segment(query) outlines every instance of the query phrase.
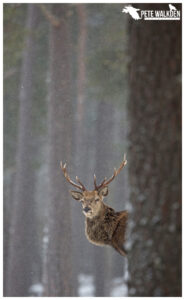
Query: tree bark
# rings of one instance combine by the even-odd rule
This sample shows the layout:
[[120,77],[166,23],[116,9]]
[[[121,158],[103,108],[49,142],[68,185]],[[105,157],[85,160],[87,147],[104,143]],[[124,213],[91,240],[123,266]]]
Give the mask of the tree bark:
[[71,75],[70,52],[70,41],[69,20],[67,16],[68,10],[68,5],[59,5],[53,4],[51,13],[60,19],[60,25],[56,27],[50,24],[50,75],[49,98],[49,105],[48,109],[49,115],[49,142],[50,146],[49,155],[50,198],[49,227],[49,247],[47,257],[47,274],[48,281],[45,286],[45,296],[73,296],[72,267],[71,219],[70,210],[70,202],[68,188],[60,167],[60,160],[68,162],[71,151],[71,142],[72,110],[70,90],[71,88]]
[[[86,98],[85,100],[86,92],[86,57],[87,55],[86,50],[87,28],[87,16],[86,5],[82,4],[77,4],[75,8],[77,15],[77,25],[78,29],[77,34],[77,46],[75,50],[75,55],[77,67],[77,72],[75,80],[76,85],[75,106],[75,115],[74,138],[74,143],[72,159],[70,164],[73,170],[73,175],[78,174],[79,178],[83,178],[86,171],[87,164],[88,162],[84,158],[86,155],[87,150],[86,135],[85,127],[86,115],[85,111],[86,107]],[[84,226],[84,217],[81,210],[81,205],[72,200],[71,199],[72,215],[72,220],[73,242],[73,260],[75,281],[76,289],[77,289],[79,274],[81,273],[85,273],[84,266],[83,262],[85,257],[85,252],[88,252],[89,248],[84,246],[89,243],[86,243],[86,240]]]
[[[130,95],[128,106],[130,121],[130,147],[128,160],[131,194],[130,200],[133,205],[133,210],[129,219],[133,221],[130,240],[132,244],[129,255],[129,270],[130,274],[129,291],[130,296],[181,296],[181,168],[181,21],[154,21],[133,21],[129,29],[130,40],[128,45],[131,58],[130,71]],[[147,5],[147,9],[167,9],[166,5],[156,4]],[[146,9],[146,5],[139,5],[139,9]]]
[[84,115],[84,108],[85,92],[86,72],[85,62],[86,60],[86,49],[87,29],[87,17],[86,6],[82,4],[78,4],[80,5],[77,5],[77,10],[78,18],[79,30],[78,37],[79,35],[78,42],[77,65],[78,67],[77,88],[77,118],[79,123],[83,123],[82,122]]
[[6,295],[8,291],[8,268],[9,250],[10,232],[10,227],[12,215],[12,209],[13,190],[15,174],[15,170],[6,170],[6,172],[4,168],[4,172],[3,193],[3,242],[3,274],[4,278],[3,283],[3,287],[4,295]]
[[33,82],[33,76],[36,53],[35,52],[34,37],[33,33],[37,24],[37,6],[30,4],[28,6],[26,25],[27,34],[25,40],[25,46],[23,56],[21,76],[20,93],[19,97],[20,105],[17,148],[16,169],[14,191],[12,209],[12,215],[9,244],[9,251],[8,268],[6,282],[7,290],[4,291],[6,296],[28,296],[29,292],[29,288],[33,282],[33,266],[37,256],[35,250],[36,229],[35,228],[35,218],[34,187],[34,183],[33,150],[32,114]]

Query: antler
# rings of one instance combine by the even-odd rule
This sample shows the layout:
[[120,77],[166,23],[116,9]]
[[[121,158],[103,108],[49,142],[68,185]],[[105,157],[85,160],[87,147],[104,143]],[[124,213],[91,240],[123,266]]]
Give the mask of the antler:
[[108,185],[111,181],[113,181],[114,178],[119,174],[123,167],[127,164],[126,155],[125,153],[124,156],[123,160],[120,165],[120,166],[116,171],[116,168],[114,168],[114,173],[111,177],[111,178],[107,180],[106,176],[100,185],[97,185],[96,183],[96,176],[94,173],[94,182],[95,190],[98,190],[103,187]]
[[60,165],[65,177],[69,183],[76,187],[77,188],[83,191],[87,190],[86,189],[85,186],[81,183],[78,177],[76,175],[76,180],[79,184],[79,185],[75,183],[75,182],[71,180],[67,172],[66,168],[67,164],[65,162],[64,166],[62,162],[60,162]]

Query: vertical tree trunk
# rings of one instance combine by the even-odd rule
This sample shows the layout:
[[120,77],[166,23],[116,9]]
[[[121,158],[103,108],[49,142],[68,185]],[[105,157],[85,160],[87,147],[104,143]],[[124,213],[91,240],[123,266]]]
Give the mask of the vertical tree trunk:
[[87,20],[86,6],[83,4],[78,4],[77,6],[78,22],[79,26],[78,39],[78,43],[77,64],[78,68],[77,89],[77,116],[79,123],[83,123],[82,122],[84,115],[84,108],[85,92],[86,72],[85,62],[86,60],[86,49],[87,29]]
[[[109,162],[111,161],[112,145],[110,142],[112,140],[113,124],[112,116],[113,114],[113,106],[105,101],[99,101],[98,107],[95,137],[96,143],[96,158],[95,171],[97,178],[97,182],[101,182],[106,175],[107,177],[110,165]],[[94,246],[94,276],[96,292],[95,296],[98,297],[108,296],[109,273],[110,266],[106,263],[107,259],[107,251],[105,251],[109,249]]]
[[9,251],[8,278],[5,279],[8,281],[8,287],[6,292],[6,296],[28,296],[28,292],[29,288],[33,282],[33,265],[36,258],[35,247],[35,238],[36,234],[34,216],[35,216],[34,207],[34,181],[33,158],[33,147],[32,124],[32,109],[33,87],[33,73],[35,61],[35,49],[33,33],[37,24],[37,7],[29,3],[28,8],[26,26],[27,33],[25,42],[25,46],[23,54],[23,58],[21,75],[20,94],[19,96],[20,104],[17,151],[16,164],[15,185],[12,208],[12,220],[9,245]]
[[[74,139],[73,156],[72,158],[74,162],[73,166],[73,175],[77,174],[82,179],[87,165],[87,161],[84,158],[87,152],[85,130],[85,122],[86,118],[85,113],[86,77],[86,49],[87,27],[86,21],[87,17],[86,6],[83,4],[76,4],[77,20],[77,25],[78,29],[77,34],[77,40],[76,57],[77,69],[76,84],[77,86],[75,98],[77,99],[75,105],[76,103],[75,112],[76,120],[74,131]],[[76,288],[78,284],[77,278],[79,274],[84,272],[83,261],[84,261],[85,249],[82,245],[85,239],[84,230],[84,217],[81,211],[81,205],[72,200],[72,209],[73,241],[73,259],[75,280]],[[79,231],[77,234],[77,230]]]
[[70,201],[67,185],[60,168],[60,160],[68,161],[71,151],[71,128],[72,124],[71,113],[71,101],[70,92],[71,86],[70,43],[69,20],[67,16],[68,10],[68,5],[58,5],[54,4],[52,7],[52,13],[61,21],[59,26],[50,25],[50,76],[49,119],[49,142],[50,146],[49,155],[50,195],[49,236],[48,265],[48,281],[45,287],[45,296],[73,296],[72,280],[71,231]]
[[10,233],[10,229],[12,213],[12,209],[13,189],[14,185],[15,171],[13,170],[9,170],[5,172],[5,170],[4,169],[4,173],[3,194],[3,243],[3,274],[4,278],[3,283],[3,287],[4,295],[6,295],[8,291],[8,269],[9,251]]
[[[86,150],[86,148],[84,145],[84,141],[86,137],[85,134],[86,133],[85,128],[85,102],[86,88],[85,90],[86,82],[86,63],[85,65],[86,57],[86,50],[87,28],[87,17],[86,6],[83,4],[78,4],[77,6],[78,24],[78,32],[77,55],[77,95],[76,118],[76,131],[75,129],[76,137],[76,143],[75,152],[79,155],[78,159],[80,163],[81,168],[84,172],[82,163],[86,164],[86,162],[84,162],[84,154]],[[79,173],[82,170],[78,170]]]
[[[130,118],[130,136],[131,144],[129,154],[129,158],[131,190],[131,202],[133,206],[132,218],[134,223],[131,236],[132,246],[129,256],[129,269],[130,273],[129,292],[131,296],[181,296],[181,21],[171,22],[166,21],[152,22],[133,21],[130,27],[130,43],[129,47],[131,56],[130,77],[130,97],[128,106]],[[147,5],[148,9],[167,9],[165,5]],[[140,9],[147,9],[144,5],[140,5]]]

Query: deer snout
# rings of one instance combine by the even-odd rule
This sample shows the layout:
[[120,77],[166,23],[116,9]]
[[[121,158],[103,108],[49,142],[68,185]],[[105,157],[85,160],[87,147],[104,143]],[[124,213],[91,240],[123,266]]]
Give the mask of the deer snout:
[[85,212],[89,212],[87,211],[92,210],[88,207],[86,207],[83,209]]

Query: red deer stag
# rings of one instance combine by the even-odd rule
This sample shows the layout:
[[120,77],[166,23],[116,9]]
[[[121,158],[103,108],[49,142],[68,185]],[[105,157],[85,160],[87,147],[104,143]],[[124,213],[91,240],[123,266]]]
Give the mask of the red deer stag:
[[126,222],[127,224],[128,213],[126,210],[124,211],[117,212],[112,208],[108,206],[103,202],[103,198],[108,195],[108,186],[119,173],[126,164],[127,162],[125,154],[123,160],[118,169],[114,169],[114,173],[109,179],[105,178],[98,186],[96,182],[96,177],[94,174],[94,190],[90,191],[86,189],[77,176],[76,177],[77,184],[71,180],[67,172],[66,168],[66,164],[63,165],[61,161],[61,167],[65,177],[70,184],[77,188],[81,190],[81,192],[77,191],[70,191],[73,198],[81,202],[82,204],[83,212],[85,216],[85,233],[88,240],[92,243],[99,246],[107,245],[111,246],[122,255],[125,256],[126,252],[123,245],[125,238]]

